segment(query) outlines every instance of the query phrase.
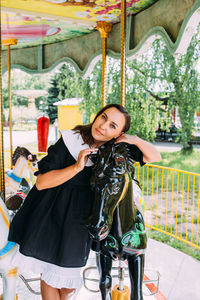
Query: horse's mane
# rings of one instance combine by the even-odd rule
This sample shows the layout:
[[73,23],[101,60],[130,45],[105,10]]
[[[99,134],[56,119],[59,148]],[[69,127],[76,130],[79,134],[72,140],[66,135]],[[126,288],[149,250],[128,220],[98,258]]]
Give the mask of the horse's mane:
[[37,156],[36,155],[31,153],[29,150],[24,147],[20,147],[18,146],[15,150],[13,156],[12,155],[12,160],[13,166],[15,165],[19,157],[22,156],[26,158],[28,160],[33,162],[37,160]]
[[114,138],[113,140],[109,141],[101,146],[98,151],[97,154],[91,155],[89,156],[94,163],[93,170],[93,172],[94,176],[98,176],[99,171],[100,172],[102,168],[104,168],[105,161],[102,161],[102,157],[106,154],[104,153],[110,153],[116,154],[119,150],[119,154],[123,155],[126,161],[128,171],[132,173],[132,177],[134,174],[134,169],[133,165],[135,162],[131,156],[130,151],[126,143],[122,142],[123,143],[118,143],[116,144]]

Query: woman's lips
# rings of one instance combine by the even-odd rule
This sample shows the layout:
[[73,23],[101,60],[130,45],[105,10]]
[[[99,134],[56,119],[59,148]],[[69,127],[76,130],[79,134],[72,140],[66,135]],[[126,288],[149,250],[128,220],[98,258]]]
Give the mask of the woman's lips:
[[95,129],[95,130],[98,135],[102,135],[103,137],[103,134],[101,133],[102,132],[97,129]]

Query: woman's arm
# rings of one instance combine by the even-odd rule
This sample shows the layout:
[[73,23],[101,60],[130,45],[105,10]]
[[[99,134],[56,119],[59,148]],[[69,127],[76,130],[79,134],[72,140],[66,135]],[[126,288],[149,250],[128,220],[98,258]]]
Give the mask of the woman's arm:
[[40,190],[51,188],[55,187],[69,180],[73,177],[80,172],[76,166],[76,164],[73,165],[62,169],[56,170],[52,170],[43,174],[39,174],[37,177],[36,184],[37,189]]
[[161,160],[161,156],[160,154],[154,145],[136,136],[129,135],[125,134],[122,134],[116,141],[117,143],[121,142],[125,142],[127,143],[136,145],[142,152],[143,154],[143,161],[147,163],[156,162]]
[[37,177],[36,184],[37,189],[40,190],[51,188],[58,186],[69,180],[79,173],[79,172],[83,170],[88,159],[88,155],[92,153],[97,151],[99,149],[93,148],[88,148],[81,151],[80,151],[77,162],[74,164],[65,168],[57,170],[52,170],[43,174],[39,174]]

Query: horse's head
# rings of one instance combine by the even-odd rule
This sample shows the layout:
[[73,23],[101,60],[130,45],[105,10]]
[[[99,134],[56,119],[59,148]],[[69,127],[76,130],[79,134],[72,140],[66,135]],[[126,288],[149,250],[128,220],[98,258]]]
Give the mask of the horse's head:
[[34,183],[33,176],[34,172],[36,172],[38,168],[37,167],[37,156],[34,154],[33,154],[27,149],[23,147],[17,147],[13,155],[12,162],[13,160],[13,173],[17,176],[21,178],[25,178],[30,186],[31,187],[32,187]]
[[93,170],[93,175],[91,179],[91,184],[95,191],[95,200],[92,214],[87,221],[89,232],[94,239],[101,240],[105,238],[108,234],[110,230],[112,223],[114,210],[127,193],[129,184],[132,178],[134,172],[133,161],[130,156],[129,151],[127,144],[123,143],[115,144],[113,140],[100,147],[98,152],[95,158],[95,164]]

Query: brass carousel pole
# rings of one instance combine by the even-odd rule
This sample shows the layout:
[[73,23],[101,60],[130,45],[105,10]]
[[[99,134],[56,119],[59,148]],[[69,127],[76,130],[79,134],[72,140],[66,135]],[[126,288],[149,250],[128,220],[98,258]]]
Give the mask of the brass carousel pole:
[[125,82],[126,64],[126,0],[121,0],[121,105],[124,106],[125,106],[125,98],[126,86]]
[[7,45],[8,49],[7,56],[8,54],[8,88],[9,104],[9,123],[10,139],[10,163],[11,169],[13,169],[12,158],[13,147],[12,142],[12,115],[11,98],[11,79],[10,62],[10,45]]
[[[1,198],[2,196],[5,201],[5,184],[4,161],[4,146],[3,129],[3,103],[2,86],[2,76],[0,72],[0,190]],[[0,56],[0,70],[1,68],[1,54]]]
[[9,105],[9,120],[10,138],[10,163],[11,169],[13,168],[12,161],[13,146],[12,141],[12,113],[11,96],[11,63],[10,46],[12,45],[16,45],[17,43],[17,39],[9,39],[5,40],[2,40],[2,44],[3,46],[7,46],[8,48],[7,57],[8,55],[8,87]]
[[103,108],[106,104],[106,54],[107,44],[107,40],[109,33],[112,29],[112,24],[104,21],[98,21],[97,24],[97,29],[99,32],[102,39],[102,106]]

